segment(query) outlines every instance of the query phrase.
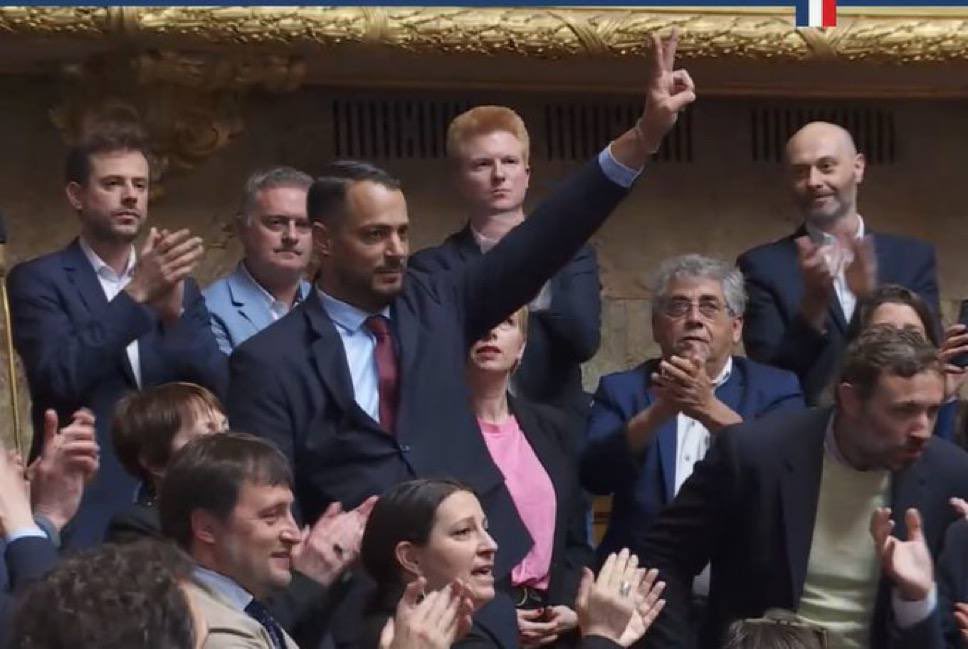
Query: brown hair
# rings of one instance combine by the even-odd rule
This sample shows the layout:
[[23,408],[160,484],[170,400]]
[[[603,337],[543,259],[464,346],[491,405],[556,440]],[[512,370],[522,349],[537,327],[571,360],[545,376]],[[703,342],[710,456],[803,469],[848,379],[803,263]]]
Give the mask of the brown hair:
[[159,509],[162,530],[165,536],[172,539],[186,550],[190,550],[193,538],[191,515],[195,510],[207,511],[223,522],[227,520],[236,506],[244,482],[270,486],[283,485],[293,488],[293,478],[288,460],[272,442],[244,433],[228,432],[223,434],[195,438],[174,454],[165,473],[160,492]]
[[852,384],[864,400],[870,397],[883,373],[908,378],[925,371],[934,371],[943,377],[943,366],[937,355],[937,350],[918,332],[885,325],[875,325],[865,330],[847,347],[840,376],[840,382]]
[[521,142],[524,162],[528,162],[530,155],[530,140],[528,132],[522,119],[517,113],[508,107],[491,105],[482,105],[471,109],[459,115],[451,121],[447,132],[446,149],[448,157],[455,160],[460,157],[462,145],[471,138],[499,131],[510,133]]
[[165,468],[171,459],[173,441],[181,427],[194,425],[200,409],[224,413],[224,409],[215,395],[205,388],[196,384],[184,382],[173,382],[152,387],[139,392],[133,392],[122,398],[115,410],[111,433],[116,455],[127,471],[150,486],[153,478],[150,468]]
[[923,325],[929,341],[936,347],[940,347],[941,342],[940,325],[939,319],[925,301],[917,294],[902,286],[894,284],[886,284],[877,288],[865,299],[858,304],[858,317],[852,321],[852,326],[848,336],[849,339],[856,338],[858,334],[869,326],[872,317],[877,308],[884,304],[899,304],[908,306],[917,314]]
[[91,157],[97,154],[121,151],[139,151],[151,164],[145,133],[137,122],[125,120],[105,121],[93,124],[77,143],[69,149],[65,162],[65,179],[67,183],[74,182],[83,185],[88,181],[91,171]]

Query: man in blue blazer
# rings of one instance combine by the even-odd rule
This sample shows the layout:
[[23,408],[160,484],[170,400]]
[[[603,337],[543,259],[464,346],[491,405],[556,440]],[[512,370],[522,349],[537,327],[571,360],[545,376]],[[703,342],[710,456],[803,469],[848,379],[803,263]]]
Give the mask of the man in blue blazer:
[[[15,266],[8,277],[15,346],[23,361],[32,397],[34,429],[42,432],[45,409],[54,409],[62,421],[83,406],[94,412],[101,454],[99,472],[86,491],[78,513],[63,535],[67,547],[87,546],[101,541],[110,517],[131,504],[137,484],[118,462],[109,436],[114,404],[127,391],[170,381],[192,381],[224,394],[228,367],[212,336],[204,300],[190,275],[203,253],[202,242],[186,229],[173,233],[152,228],[139,255],[133,245],[147,217],[149,166],[140,134],[129,127],[117,126],[96,132],[69,153],[66,166],[66,194],[80,221],[81,235],[64,249]],[[35,433],[31,454],[37,456],[45,437]]]
[[653,289],[652,336],[661,349],[662,358],[651,359],[633,369],[604,376],[595,395],[587,431],[587,442],[580,465],[582,484],[595,495],[613,495],[611,518],[599,551],[601,557],[629,545],[633,527],[646,528],[672,499],[709,447],[713,436],[722,428],[779,409],[801,409],[804,405],[799,384],[794,374],[732,355],[741,335],[746,299],[741,272],[724,262],[693,254],[665,260],[656,273]]
[[[455,272],[488,251],[525,218],[524,204],[530,177],[529,134],[520,116],[509,108],[501,106],[477,106],[453,119],[448,129],[447,148],[454,170],[455,183],[463,201],[469,221],[463,229],[447,238],[441,245],[418,252],[409,261],[411,267],[431,271]],[[594,251],[587,243],[568,263],[545,284],[529,304],[528,344],[521,362],[512,379],[514,393],[533,402],[551,405],[585,419],[590,401],[582,386],[581,364],[594,356],[600,344],[601,306],[598,267]]]
[[918,293],[939,314],[939,294],[933,245],[911,238],[872,232],[857,210],[857,189],[865,174],[865,157],[857,152],[850,134],[841,127],[816,121],[803,127],[788,141],[786,154],[791,190],[804,222],[796,232],[782,239],[748,250],[737,261],[744,275],[750,300],[744,333],[745,349],[750,358],[795,372],[799,377],[809,403],[815,403],[835,374],[846,343],[847,330],[859,298],[867,296],[878,284],[896,283]]
[[228,355],[242,342],[289,312],[293,306],[306,298],[311,285],[303,278],[310,261],[311,247],[311,226],[306,213],[306,194],[313,179],[306,174],[290,167],[275,167],[253,173],[246,182],[242,203],[235,222],[236,230],[245,255],[233,272],[209,285],[203,293],[211,318],[212,329],[221,350]]
[[[513,506],[502,476],[489,455],[472,412],[463,373],[470,345],[534,296],[544,283],[578,251],[624,197],[629,185],[672,126],[679,111],[695,99],[692,83],[685,71],[672,71],[676,38],[657,48],[646,107],[636,127],[619,136],[488,253],[456,273],[427,273],[407,268],[409,221],[406,202],[397,181],[372,165],[349,162],[334,164],[309,190],[308,209],[321,266],[317,288],[289,315],[242,344],[231,356],[231,384],[228,407],[232,427],[255,432],[276,442],[294,465],[297,501],[306,520],[312,520],[333,500],[349,508],[403,480],[449,474],[468,483],[482,499],[492,534],[499,544],[494,575],[500,582],[528,551],[531,541]],[[517,626],[508,597],[498,598],[477,617],[511,646],[516,642]]]

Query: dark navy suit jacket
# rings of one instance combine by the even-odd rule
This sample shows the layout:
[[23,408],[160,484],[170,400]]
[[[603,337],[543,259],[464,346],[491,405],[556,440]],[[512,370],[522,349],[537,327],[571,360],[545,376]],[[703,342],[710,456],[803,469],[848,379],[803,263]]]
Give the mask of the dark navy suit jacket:
[[[613,495],[611,515],[608,528],[599,549],[600,558],[631,543],[630,531],[635,527],[647,527],[674,497],[677,438],[677,419],[673,417],[659,428],[652,443],[639,458],[632,457],[627,446],[625,431],[628,421],[654,401],[650,391],[651,378],[659,359],[652,359],[631,370],[603,376],[595,396],[587,430],[587,440],[581,463],[581,480],[586,489],[598,495]],[[733,367],[728,380],[716,389],[716,396],[746,421],[775,410],[804,408],[803,396],[797,379],[792,373],[756,363],[742,357],[733,357]]]
[[[593,357],[600,345],[601,311],[600,285],[597,261],[592,247],[584,244],[579,251],[549,282],[552,298],[548,309],[530,312],[528,338],[523,359],[514,376],[515,393],[531,401],[548,404],[586,417],[590,400],[583,389],[580,364]],[[481,257],[482,253],[470,230],[467,226],[446,239],[441,245],[423,250],[411,257],[410,266],[430,271],[455,272],[472,261]]]
[[[799,313],[804,291],[803,279],[799,267],[795,239],[807,233],[802,226],[793,235],[749,250],[739,257],[738,264],[745,278],[750,301],[746,310],[743,336],[746,354],[756,361],[790,370],[799,376],[808,403],[814,404],[835,375],[846,344],[848,323],[837,299],[832,297],[826,323],[826,334],[818,333]],[[878,282],[899,284],[919,294],[937,314],[940,310],[934,246],[913,238],[874,233],[873,237],[878,267]]]
[[[479,495],[498,545],[495,576],[504,578],[529,550],[532,541],[518,516],[497,466],[492,462],[470,406],[470,394],[463,379],[469,346],[533,297],[553,274],[569,261],[628,192],[608,179],[594,160],[561,187],[489,253],[455,273],[430,273],[408,268],[402,293],[391,302],[391,322],[398,349],[400,392],[396,435],[389,435],[357,405],[342,342],[315,289],[295,310],[240,345],[230,358],[231,380],[228,407],[232,427],[268,437],[282,449],[294,467],[297,500],[305,520],[313,521],[335,499],[348,509],[402,481],[419,477],[449,475],[467,482]],[[507,629],[510,644],[517,643],[512,610]]]
[[12,311],[14,344],[23,361],[31,391],[34,434],[31,456],[38,454],[43,440],[43,413],[48,407],[56,410],[63,426],[77,409],[87,406],[96,416],[97,441],[100,447],[100,468],[94,480],[87,486],[79,511],[63,533],[65,547],[76,548],[100,543],[112,515],[131,506],[138,483],[120,466],[109,434],[114,407],[121,396],[137,387],[126,351],[127,344],[138,339],[142,387],[173,381],[192,381],[223,395],[227,378],[227,364],[213,337],[204,301],[193,279],[186,280],[183,299],[184,313],[174,327],[165,327],[150,308],[137,304],[123,290],[109,304],[94,270],[76,240],[65,249],[16,265],[9,274],[8,285]]
[[0,646],[6,647],[11,618],[13,614],[15,595],[31,582],[41,579],[55,566],[57,559],[57,552],[52,542],[46,537],[23,537],[7,545],[0,539],[0,550],[3,554],[0,564]]

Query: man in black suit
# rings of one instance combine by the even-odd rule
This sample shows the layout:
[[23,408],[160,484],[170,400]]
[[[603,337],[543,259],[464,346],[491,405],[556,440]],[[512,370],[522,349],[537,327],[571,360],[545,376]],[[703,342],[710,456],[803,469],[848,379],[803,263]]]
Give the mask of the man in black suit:
[[[99,126],[67,154],[65,193],[80,222],[80,236],[63,249],[17,265],[8,277],[15,348],[23,361],[31,393],[35,431],[42,431],[45,409],[54,409],[63,422],[78,408],[88,407],[96,417],[101,454],[100,471],[88,488],[79,511],[65,535],[65,545],[76,548],[100,542],[110,517],[133,502],[136,484],[117,461],[110,438],[111,415],[117,400],[128,391],[175,380],[193,381],[223,394],[228,367],[215,342],[204,301],[190,275],[203,253],[202,241],[185,229],[172,233],[152,228],[138,255],[133,244],[146,222],[150,172],[145,141],[139,129],[121,124]],[[44,436],[35,435],[31,456],[38,455]]]
[[[448,128],[447,151],[454,168],[455,184],[466,206],[468,223],[438,246],[420,251],[410,259],[409,267],[429,271],[456,272],[491,249],[509,232],[525,220],[524,203],[530,177],[530,158],[529,135],[522,119],[512,109],[501,106],[478,106],[456,117]],[[580,364],[592,358],[600,343],[601,307],[598,268],[594,250],[586,243],[573,258],[543,286],[529,304],[528,344],[521,362],[512,379],[512,388],[515,394],[534,402],[551,405],[582,418],[587,415],[590,399],[583,389]]]
[[786,157],[791,191],[805,223],[793,234],[777,241],[751,249],[740,256],[738,263],[745,277],[750,300],[743,335],[746,353],[755,360],[797,373],[809,404],[815,404],[832,379],[845,345],[846,333],[858,300],[869,294],[880,283],[895,283],[917,292],[938,314],[939,302],[934,246],[920,240],[873,232],[857,212],[857,191],[865,172],[865,157],[857,152],[850,134],[838,125],[813,121],[802,128],[787,142]]
[[[832,647],[933,647],[940,639],[935,589],[907,571],[912,546],[902,544],[891,553],[883,550],[899,541],[886,542],[889,510],[894,512],[896,538],[905,538],[913,522],[908,510],[917,508],[924,522],[915,522],[912,541],[923,535],[929,553],[938,557],[946,527],[956,517],[948,499],[968,493],[968,454],[948,442],[932,436],[933,423],[943,399],[944,372],[933,347],[914,332],[874,326],[848,347],[834,408],[773,415],[719,432],[709,453],[651,529],[640,532],[634,546],[644,564],[657,567],[667,583],[666,608],[647,638],[649,647],[689,647],[688,590],[695,574],[711,561],[711,582],[707,618],[700,634],[699,647],[718,647],[723,631],[735,619],[758,617],[771,607],[791,610],[837,637]],[[868,523],[879,532],[882,543],[870,544]]]
[[[488,515],[491,532],[500,545],[494,574],[501,580],[526,553],[531,541],[511,502],[500,472],[490,459],[471,409],[463,374],[469,345],[533,297],[550,277],[572,257],[623,198],[636,172],[657,149],[679,112],[695,98],[692,83],[686,71],[673,71],[675,37],[657,48],[645,109],[636,126],[619,137],[492,250],[460,272],[430,274],[407,268],[409,222],[406,202],[397,182],[381,170],[363,163],[337,163],[309,189],[308,208],[321,267],[316,289],[292,313],[242,344],[231,357],[230,422],[234,428],[254,431],[276,442],[294,465],[297,500],[306,519],[313,520],[329,502],[339,501],[349,508],[403,480],[449,473],[468,483],[480,497]],[[516,626],[508,598],[498,598],[509,605],[495,631],[515,642]]]

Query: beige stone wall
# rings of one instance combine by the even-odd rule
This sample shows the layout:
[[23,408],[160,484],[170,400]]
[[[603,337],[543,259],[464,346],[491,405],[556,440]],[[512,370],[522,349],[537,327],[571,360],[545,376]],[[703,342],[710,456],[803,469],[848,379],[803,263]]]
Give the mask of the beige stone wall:
[[[626,368],[652,352],[647,297],[642,278],[661,258],[678,253],[697,252],[731,258],[751,245],[784,235],[795,226],[778,166],[749,163],[743,107],[735,102],[712,101],[696,107],[694,139],[697,154],[694,163],[653,165],[630,197],[592,241],[600,255],[605,295],[603,346],[587,369],[587,386],[592,389],[601,373]],[[968,243],[968,223],[964,207],[968,107],[960,103],[918,102],[894,106],[899,139],[897,164],[870,168],[861,193],[861,210],[872,228],[926,237],[938,245],[943,296],[947,306],[968,292],[968,262],[962,253]],[[288,95],[250,95],[245,104],[246,129],[242,136],[195,171],[168,176],[163,197],[151,206],[151,222],[169,227],[190,227],[206,238],[209,252],[197,275],[202,284],[231,269],[239,252],[225,226],[237,204],[239,189],[247,173],[255,167],[275,163],[294,164],[312,173],[332,155],[329,103],[335,91],[313,87]],[[0,207],[7,216],[12,261],[24,259],[64,245],[76,234],[76,223],[62,195],[61,167],[64,148],[47,114],[57,97],[57,85],[46,81],[0,77]],[[447,170],[443,160],[388,160],[379,162],[404,179],[417,248],[434,243],[461,224],[454,197],[446,190]],[[537,154],[533,161],[532,198],[537,199],[570,168],[565,163],[544,163]],[[472,101],[501,101],[519,106],[529,124],[538,116],[539,97],[472,96]],[[6,397],[0,400],[0,430],[8,426]],[[542,134],[533,132],[536,152],[540,148]]]

